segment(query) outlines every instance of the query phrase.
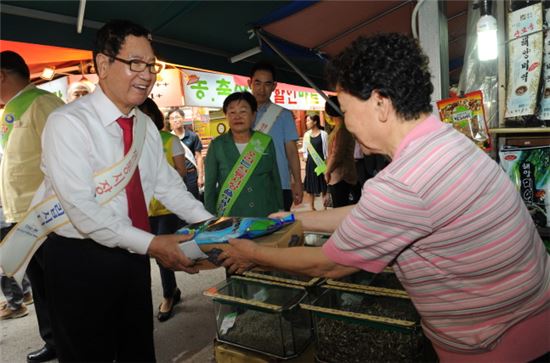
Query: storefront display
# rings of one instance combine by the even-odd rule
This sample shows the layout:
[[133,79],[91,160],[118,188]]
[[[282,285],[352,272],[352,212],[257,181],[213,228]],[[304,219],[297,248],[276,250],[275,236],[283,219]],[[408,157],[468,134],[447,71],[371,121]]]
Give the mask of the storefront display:
[[550,219],[548,216],[550,209],[550,145],[543,147],[534,147],[522,148],[506,147],[499,152],[500,164],[510,177],[531,213],[536,224],[542,227],[550,227]]
[[508,126],[538,126],[542,123],[536,116],[538,103],[539,87],[543,62],[543,13],[542,4],[538,3],[509,13],[508,18],[508,57],[509,61],[507,85],[506,110],[505,117]]

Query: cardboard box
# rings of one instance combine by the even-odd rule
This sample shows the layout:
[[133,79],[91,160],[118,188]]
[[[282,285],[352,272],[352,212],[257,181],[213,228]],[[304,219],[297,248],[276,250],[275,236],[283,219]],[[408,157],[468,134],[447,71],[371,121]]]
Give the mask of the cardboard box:
[[[284,247],[299,246],[303,245],[303,231],[301,221],[296,221],[273,233],[253,240],[255,242],[264,246],[282,248]],[[217,243],[215,244],[201,245],[200,247],[202,251],[206,253],[213,249],[218,249],[223,250],[227,248],[228,244],[224,243]],[[195,266],[196,266],[201,270],[213,269],[219,267],[208,260],[202,260],[197,262]]]

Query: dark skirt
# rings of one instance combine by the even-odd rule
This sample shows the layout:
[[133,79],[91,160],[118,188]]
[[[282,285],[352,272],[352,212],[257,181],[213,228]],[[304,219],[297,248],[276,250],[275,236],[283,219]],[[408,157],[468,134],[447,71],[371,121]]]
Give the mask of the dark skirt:
[[[316,194],[325,193],[327,190],[327,186],[324,174],[317,176],[315,172],[316,165],[312,157],[308,153],[308,157],[306,161],[304,184],[304,189],[307,193],[312,194]],[[322,142],[321,135],[317,135],[319,136],[310,138],[310,142],[320,156],[324,155],[323,154]]]

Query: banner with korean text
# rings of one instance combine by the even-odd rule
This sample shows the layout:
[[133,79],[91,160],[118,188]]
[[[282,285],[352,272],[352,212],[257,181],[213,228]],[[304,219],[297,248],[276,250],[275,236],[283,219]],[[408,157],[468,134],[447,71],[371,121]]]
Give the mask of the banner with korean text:
[[[185,69],[180,71],[182,75],[182,85],[185,103],[186,106],[196,106],[221,108],[223,104],[224,99],[233,92],[244,91],[250,91],[248,84],[249,77],[233,75],[204,72]],[[314,89],[305,87],[291,85],[279,82],[276,89],[271,96],[271,101],[290,110],[323,110],[325,101]]]

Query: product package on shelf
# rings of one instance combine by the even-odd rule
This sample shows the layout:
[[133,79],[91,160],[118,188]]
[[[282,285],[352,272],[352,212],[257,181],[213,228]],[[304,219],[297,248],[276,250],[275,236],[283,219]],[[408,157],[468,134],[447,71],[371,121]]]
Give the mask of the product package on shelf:
[[208,296],[213,298],[217,327],[217,340],[225,343],[282,359],[288,359],[298,356],[305,350],[312,340],[312,329],[310,312],[300,308],[299,303],[308,301],[308,296],[305,287],[262,280],[241,276],[233,276],[226,281],[204,292]]
[[550,145],[545,146],[522,148],[510,146],[504,147],[499,153],[500,164],[509,176],[519,192],[523,200],[529,209],[535,223],[539,226],[545,227],[550,227],[550,219],[548,215],[550,210]]
[[505,120],[505,127],[524,127],[545,126],[545,121],[539,119],[537,112],[543,60],[543,10],[542,3],[539,3],[511,12],[508,17],[508,65],[508,75]]
[[311,310],[314,323],[315,339],[315,356],[317,362],[338,363],[342,362],[351,363],[376,362],[417,362],[436,361],[436,357],[430,342],[424,335],[421,328],[419,315],[411,301],[408,297],[398,294],[375,292],[362,289],[347,288],[338,286],[324,285],[324,292],[310,304],[301,302],[302,309]]
[[[545,126],[550,127],[550,30],[546,30],[544,32],[544,44],[543,49],[544,53],[543,58],[543,63],[542,74],[543,79],[542,83],[539,108],[537,116],[539,120],[544,123]],[[543,10],[544,14],[544,24],[546,29],[550,26],[550,8],[546,8]]]
[[454,128],[462,133],[472,140],[481,148],[486,151],[490,150],[491,146],[491,140],[487,126],[483,103],[483,95],[481,91],[475,91],[459,97],[454,97],[438,101],[437,104],[441,120],[444,122],[452,124]]
[[303,234],[301,222],[295,221],[293,214],[283,219],[237,217],[224,217],[214,218],[207,221],[186,226],[175,232],[182,235],[193,234],[193,240],[180,243],[180,247],[187,256],[196,262],[196,266],[200,269],[210,269],[220,267],[217,259],[219,255],[228,245],[228,240],[232,238],[242,238],[253,239],[256,243],[271,247],[289,247],[303,245]]

